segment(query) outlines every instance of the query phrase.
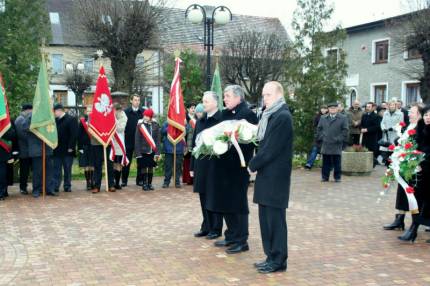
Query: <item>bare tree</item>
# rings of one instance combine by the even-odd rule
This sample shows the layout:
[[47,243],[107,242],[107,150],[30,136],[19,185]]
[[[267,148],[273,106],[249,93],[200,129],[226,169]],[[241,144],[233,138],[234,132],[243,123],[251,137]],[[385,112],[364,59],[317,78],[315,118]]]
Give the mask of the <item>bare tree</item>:
[[394,19],[387,22],[387,26],[391,27],[390,35],[393,39],[393,43],[394,53],[405,54],[405,58],[417,60],[406,61],[406,66],[402,70],[402,72],[415,78],[420,81],[420,92],[423,103],[430,104],[430,20],[430,0],[409,0],[410,8],[416,11]]
[[245,89],[247,94],[252,102],[257,102],[259,96],[261,95],[264,84],[268,81],[273,80],[280,80],[283,75],[286,57],[290,50],[288,42],[276,34],[267,34],[262,32],[252,31],[244,31],[230,38],[222,50],[221,63],[221,73],[226,83],[232,83],[242,85]]
[[76,0],[77,4],[77,19],[81,24],[85,33],[91,44],[103,50],[104,56],[110,58],[115,81],[113,87],[113,91],[122,91],[131,93],[133,89],[133,84],[135,77],[136,59],[137,55],[145,49],[155,45],[158,41],[157,33],[158,27],[163,15],[162,10],[165,0],[156,0],[152,2],[148,0]]

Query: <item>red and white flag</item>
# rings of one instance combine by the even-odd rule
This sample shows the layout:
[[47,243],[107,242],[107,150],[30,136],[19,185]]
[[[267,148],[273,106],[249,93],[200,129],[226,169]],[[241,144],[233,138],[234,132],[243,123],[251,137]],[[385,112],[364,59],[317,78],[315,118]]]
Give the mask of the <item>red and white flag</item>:
[[156,153],[158,151],[157,148],[156,144],[152,136],[146,127],[145,124],[141,124],[139,128],[140,133],[141,133],[145,140],[149,145],[151,147],[152,151]]
[[111,96],[105,71],[103,65],[100,68],[99,74],[96,85],[96,90],[94,96],[93,105],[89,122],[88,127],[89,132],[104,146],[109,145],[116,131],[116,125],[115,114],[114,110]]
[[116,132],[115,133],[111,142],[111,147],[110,156],[109,156],[111,161],[114,161],[116,156],[115,148],[115,144],[118,145],[121,150],[122,154],[122,158],[121,163],[122,166],[127,166],[129,163],[129,161],[126,155],[126,150],[124,140],[124,136]]
[[175,69],[170,91],[170,98],[168,112],[167,120],[168,124],[168,140],[174,145],[178,144],[182,140],[184,139],[186,132],[186,115],[181,86],[180,67],[180,63],[182,62],[180,58],[176,58],[175,65]]

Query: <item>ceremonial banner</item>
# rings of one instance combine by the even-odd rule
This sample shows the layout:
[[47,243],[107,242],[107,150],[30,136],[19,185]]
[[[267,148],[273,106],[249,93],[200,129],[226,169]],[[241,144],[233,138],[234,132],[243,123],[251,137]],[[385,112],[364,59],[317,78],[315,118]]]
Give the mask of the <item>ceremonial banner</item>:
[[93,136],[105,147],[109,145],[111,140],[114,135],[116,130],[116,126],[115,113],[113,107],[112,100],[105,71],[103,66],[100,68],[99,75],[97,80],[90,120],[89,119],[88,129],[92,136]]
[[6,94],[2,77],[0,74],[0,138],[6,133],[11,126],[11,124],[9,110]]
[[170,98],[168,112],[167,120],[168,124],[168,140],[174,145],[175,145],[185,138],[186,131],[185,125],[186,119],[185,110],[181,86],[180,70],[180,65],[181,61],[180,58],[176,58],[174,75],[170,91]]
[[214,74],[211,87],[211,91],[215,92],[218,96],[218,108],[219,110],[223,110],[223,93],[221,83],[221,77],[220,75],[218,63],[217,62],[216,67],[214,73]]
[[42,56],[36,89],[35,96],[33,100],[33,108],[30,127],[30,131],[33,133],[47,145],[51,148],[54,149],[58,146],[58,137],[55,119],[51,97],[49,93],[49,89],[48,76],[45,61]]

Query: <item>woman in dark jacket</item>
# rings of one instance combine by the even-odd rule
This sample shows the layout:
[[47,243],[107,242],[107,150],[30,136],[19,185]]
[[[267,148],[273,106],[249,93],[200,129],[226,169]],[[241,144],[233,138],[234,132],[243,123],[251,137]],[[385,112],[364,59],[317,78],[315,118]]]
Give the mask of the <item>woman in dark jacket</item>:
[[425,153],[425,160],[420,164],[421,170],[417,175],[417,183],[414,194],[418,204],[419,214],[414,214],[412,224],[410,227],[399,239],[403,241],[409,241],[414,242],[417,236],[417,232],[420,225],[430,226],[430,106],[426,106],[423,110],[423,119],[419,121],[417,129],[417,138],[418,150]]
[[[404,223],[405,215],[409,210],[409,205],[407,197],[404,190],[399,183],[397,190],[396,201],[395,207],[398,212],[395,216],[394,222],[383,227],[386,230],[392,230],[399,229],[404,230],[405,226]],[[409,113],[409,121],[410,123],[408,127],[403,130],[404,134],[408,131],[413,129],[417,129],[417,124],[422,118],[422,110],[423,110],[421,106],[417,104],[412,106]],[[403,140],[403,135],[399,140]],[[412,184],[412,181],[407,183]]]

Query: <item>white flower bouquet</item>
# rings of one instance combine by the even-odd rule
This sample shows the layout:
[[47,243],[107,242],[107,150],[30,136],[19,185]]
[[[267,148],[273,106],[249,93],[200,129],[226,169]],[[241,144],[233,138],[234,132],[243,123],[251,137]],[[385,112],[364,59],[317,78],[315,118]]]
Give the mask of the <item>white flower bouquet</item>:
[[224,121],[210,128],[204,130],[197,135],[196,140],[196,145],[192,152],[194,157],[197,158],[208,156],[219,156],[227,152],[231,146],[234,146],[237,151],[238,151],[242,166],[245,167],[245,162],[239,144],[253,144],[257,145],[257,134],[258,126],[250,123],[245,120],[231,120],[229,121]]

